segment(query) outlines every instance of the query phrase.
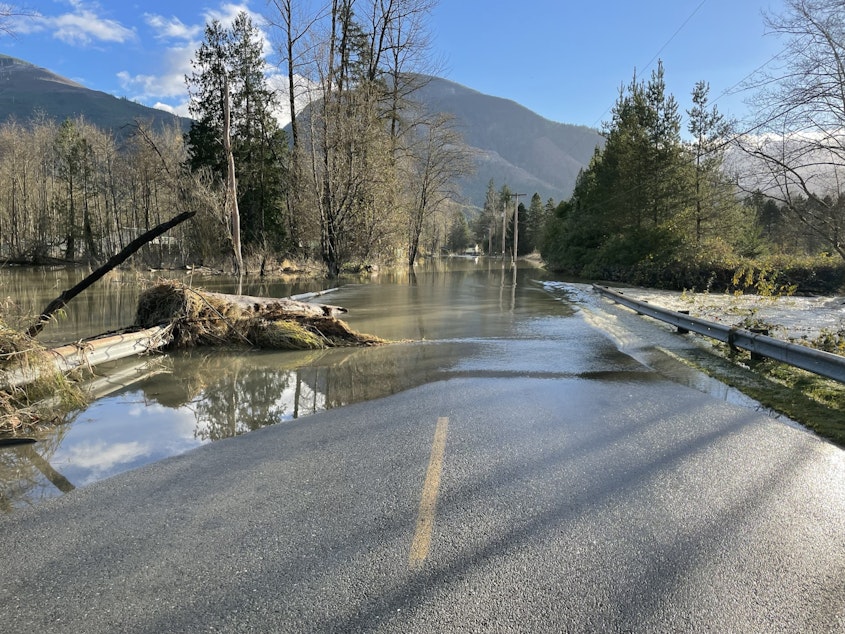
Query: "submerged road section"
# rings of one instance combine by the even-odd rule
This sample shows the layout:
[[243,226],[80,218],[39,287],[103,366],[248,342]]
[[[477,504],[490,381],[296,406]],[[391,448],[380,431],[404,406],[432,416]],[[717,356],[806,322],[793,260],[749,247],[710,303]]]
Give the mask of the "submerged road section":
[[511,337],[468,342],[473,352],[430,383],[382,399],[327,411],[220,442],[84,487],[31,509],[0,516],[0,579],[4,632],[791,632],[845,632],[845,452],[804,431],[668,380],[621,352],[592,319],[542,319]]

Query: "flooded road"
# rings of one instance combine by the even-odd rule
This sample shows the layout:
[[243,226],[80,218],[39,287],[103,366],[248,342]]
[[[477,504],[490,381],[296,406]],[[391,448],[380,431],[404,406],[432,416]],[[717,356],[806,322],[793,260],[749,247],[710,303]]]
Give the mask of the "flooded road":
[[[382,278],[369,284],[346,284],[330,301],[348,307],[353,327],[402,342],[382,347],[309,354],[204,351],[139,360],[114,369],[98,386],[103,396],[47,440],[3,452],[10,512],[0,513],[0,533],[10,536],[0,554],[0,582],[10,632],[214,631],[219,632],[658,632],[675,631],[823,633],[845,629],[841,592],[845,560],[841,537],[845,523],[845,453],[838,447],[708,392],[679,385],[683,373],[667,365],[673,351],[693,341],[605,301],[584,285],[543,283],[541,271],[504,272],[481,262],[417,272],[417,280]],[[658,372],[653,352],[665,349]]]
[[[536,353],[520,360],[519,373],[524,376],[547,367],[542,340],[564,334],[575,307],[563,298],[550,296],[541,284],[550,274],[535,268],[503,269],[499,261],[454,259],[418,267],[414,276],[383,274],[364,281],[342,282],[340,289],[318,300],[348,308],[347,322],[357,330],[398,342],[387,347],[300,352],[198,350],[127,360],[99,368],[90,390],[97,398],[89,406],[38,439],[38,444],[0,449],[0,508],[10,511],[207,443],[275,424],[282,424],[320,411],[386,396],[446,377],[468,372],[495,374],[503,369],[477,367],[473,361],[481,352],[515,338],[536,340]],[[47,344],[62,344],[131,324],[143,279],[124,275],[107,279],[72,302],[63,318],[46,329],[41,338]],[[67,271],[6,272],[2,296],[14,299],[20,313],[35,314],[51,299],[78,281]],[[264,282],[244,285],[243,294],[281,297],[321,289],[319,281],[301,284]],[[234,280],[217,276],[182,280],[208,290],[235,292]],[[590,368],[570,366],[561,358],[560,372],[579,373]]]

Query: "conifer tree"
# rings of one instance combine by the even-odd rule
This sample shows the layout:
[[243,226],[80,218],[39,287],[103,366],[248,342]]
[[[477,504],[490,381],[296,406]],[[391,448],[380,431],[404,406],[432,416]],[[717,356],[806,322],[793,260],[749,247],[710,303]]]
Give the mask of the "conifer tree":
[[678,227],[678,220],[691,199],[691,168],[680,134],[681,121],[675,99],[666,93],[663,67],[661,62],[646,84],[634,77],[629,85],[621,90],[605,132],[606,142],[603,149],[597,150],[588,168],[579,175],[571,200],[559,207],[550,236],[555,242],[544,241],[548,257],[555,264],[573,273],[612,278],[622,276],[633,267],[668,264],[676,256],[684,238]]
[[720,238],[729,234],[727,226],[734,215],[729,211],[738,209],[739,205],[735,200],[733,184],[728,181],[722,169],[727,138],[731,127],[715,106],[709,106],[709,83],[699,80],[692,93],[692,107],[688,111],[688,131],[692,138],[690,148],[694,167],[693,190],[694,201],[690,208],[692,214],[691,243],[698,254],[709,239]]
[[240,12],[228,29],[216,19],[206,25],[205,36],[192,61],[194,72],[185,78],[191,98],[190,110],[195,119],[187,136],[191,170],[208,169],[223,183],[226,176],[227,160],[223,142],[225,86],[228,80],[231,94],[231,125],[232,147],[238,179],[238,199],[244,243],[283,247],[285,226],[283,217],[288,146],[284,132],[275,118],[276,100],[267,83],[262,47],[262,36],[246,12]]

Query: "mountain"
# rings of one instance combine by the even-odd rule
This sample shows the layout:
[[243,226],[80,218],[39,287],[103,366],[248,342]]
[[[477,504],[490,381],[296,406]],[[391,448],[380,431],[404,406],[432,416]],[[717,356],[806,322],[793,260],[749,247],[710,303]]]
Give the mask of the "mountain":
[[[487,95],[442,78],[426,77],[424,84],[415,98],[431,111],[452,113],[467,144],[476,155],[476,174],[462,179],[461,188],[466,203],[479,207],[483,205],[488,183],[492,178],[498,190],[505,183],[514,191],[530,196],[536,192],[545,200],[552,197],[557,201],[570,197],[578,172],[588,165],[596,146],[604,141],[595,129],[549,121],[513,101]],[[82,115],[91,123],[119,134],[121,129],[138,119],[151,122],[157,127],[178,123],[187,131],[190,120],[102,92],[89,89],[71,80],[19,59],[0,54],[0,123],[12,117],[23,123],[39,112],[60,121]]]
[[462,192],[468,203],[477,206],[483,205],[489,180],[493,179],[497,190],[505,183],[514,192],[525,193],[528,197],[538,192],[544,201],[551,197],[558,201],[568,198],[571,194],[579,171],[588,165],[596,147],[604,143],[598,131],[587,127],[558,123],[546,119],[513,101],[484,94],[450,81],[429,76],[424,86],[414,97],[433,112],[447,112],[455,116],[457,125],[465,141],[476,154],[477,169],[475,174],[462,180]]
[[89,121],[101,128],[119,133],[123,127],[137,120],[148,121],[157,128],[176,123],[186,129],[190,121],[158,109],[151,108],[102,92],[89,89],[73,81],[22,60],[0,54],[0,123],[12,118],[24,123],[40,112],[50,118],[60,121],[82,115]]

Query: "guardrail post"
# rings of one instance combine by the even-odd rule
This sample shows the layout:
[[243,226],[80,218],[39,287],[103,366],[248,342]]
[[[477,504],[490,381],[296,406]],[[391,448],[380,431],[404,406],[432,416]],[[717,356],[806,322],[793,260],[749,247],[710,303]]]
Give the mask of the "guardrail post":
[[[677,328],[677,334],[689,334],[690,330],[682,326],[678,325]],[[691,311],[687,310],[681,310],[676,312],[685,315],[689,315]]]
[[[769,336],[769,329],[764,327],[753,327],[748,330],[755,334],[761,334],[759,335]],[[750,357],[752,361],[761,361],[769,358],[764,355],[759,353],[760,352],[751,351],[751,357]]]

